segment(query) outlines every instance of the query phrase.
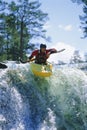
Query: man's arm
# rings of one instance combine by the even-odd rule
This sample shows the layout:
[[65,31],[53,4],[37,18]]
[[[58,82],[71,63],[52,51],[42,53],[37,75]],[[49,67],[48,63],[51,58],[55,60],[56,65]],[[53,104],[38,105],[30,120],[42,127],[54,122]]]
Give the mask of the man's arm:
[[36,51],[33,51],[31,55],[30,55],[28,60],[31,61],[33,60],[31,59],[35,59],[33,57],[37,55],[38,51],[39,50],[34,50]]
[[50,54],[57,53],[57,50],[54,48],[50,50]]
[[47,50],[47,54],[46,57],[49,58],[50,54],[57,53],[57,50],[55,48]]
[[52,49],[47,50],[47,55],[49,53],[50,54],[57,53],[57,50],[54,48]]

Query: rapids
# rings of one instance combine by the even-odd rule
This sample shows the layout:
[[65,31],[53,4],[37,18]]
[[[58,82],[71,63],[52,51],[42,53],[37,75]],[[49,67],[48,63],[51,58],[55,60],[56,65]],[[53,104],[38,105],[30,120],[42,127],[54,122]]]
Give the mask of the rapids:
[[34,76],[30,70],[29,65],[30,64],[24,64],[8,63],[8,68],[4,70],[0,69],[0,130],[87,130],[87,76],[84,72],[79,69],[66,67],[67,68],[54,68],[53,71],[53,75],[50,77],[46,78],[42,78]]

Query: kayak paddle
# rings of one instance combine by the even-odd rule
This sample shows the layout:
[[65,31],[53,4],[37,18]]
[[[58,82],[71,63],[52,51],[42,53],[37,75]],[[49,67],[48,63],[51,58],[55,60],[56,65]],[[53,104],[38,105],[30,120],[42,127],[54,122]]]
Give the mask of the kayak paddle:
[[30,59],[32,60],[23,61],[21,58],[20,61],[22,63],[28,63],[29,61],[29,63],[35,60],[35,58]]
[[[24,64],[25,63],[31,62],[35,60],[35,58],[30,59],[32,60],[23,61],[20,57],[20,62]],[[62,49],[58,51],[55,53],[59,53],[64,51],[66,49]]]
[[65,49],[60,49],[62,50],[57,51],[57,53],[63,52]]

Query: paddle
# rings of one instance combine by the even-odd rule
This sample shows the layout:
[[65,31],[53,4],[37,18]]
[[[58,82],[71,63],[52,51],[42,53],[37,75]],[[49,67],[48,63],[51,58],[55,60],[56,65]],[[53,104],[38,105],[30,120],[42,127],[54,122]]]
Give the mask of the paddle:
[[55,53],[59,53],[64,51],[66,49],[62,49],[58,51]]
[[[24,61],[20,58],[20,62],[24,64],[25,63],[31,62],[35,60],[35,58],[34,58],[30,60]],[[64,51],[66,49],[62,49],[58,51],[55,53],[59,53]]]
[[25,61],[24,62],[21,58],[20,61],[20,62],[24,64],[24,63],[28,63],[29,61],[29,63],[35,60],[35,58],[33,58],[33,59]]
[[21,58],[20,61],[22,63],[27,63],[27,61],[23,61]]

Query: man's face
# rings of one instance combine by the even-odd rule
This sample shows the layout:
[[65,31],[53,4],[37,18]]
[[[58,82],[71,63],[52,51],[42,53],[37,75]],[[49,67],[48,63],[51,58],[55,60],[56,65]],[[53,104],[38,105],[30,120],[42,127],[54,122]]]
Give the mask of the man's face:
[[46,50],[46,48],[41,48],[41,52],[45,52]]

